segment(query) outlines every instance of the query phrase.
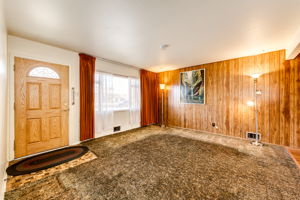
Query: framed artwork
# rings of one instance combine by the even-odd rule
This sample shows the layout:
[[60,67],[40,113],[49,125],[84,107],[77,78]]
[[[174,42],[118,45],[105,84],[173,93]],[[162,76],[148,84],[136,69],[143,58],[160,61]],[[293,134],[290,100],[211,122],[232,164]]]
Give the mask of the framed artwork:
[[180,102],[182,103],[197,104],[205,104],[205,69],[197,69],[197,70],[182,72],[180,74]]

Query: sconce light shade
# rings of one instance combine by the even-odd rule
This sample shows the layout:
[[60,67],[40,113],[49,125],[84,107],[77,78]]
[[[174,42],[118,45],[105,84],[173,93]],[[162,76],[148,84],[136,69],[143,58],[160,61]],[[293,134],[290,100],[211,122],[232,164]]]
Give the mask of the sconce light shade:
[[254,106],[254,102],[252,101],[247,101],[247,105],[250,107],[253,107]]
[[263,94],[262,93],[262,91],[260,90],[256,90],[256,94],[259,95]]
[[256,79],[260,77],[261,75],[262,74],[254,73],[256,74],[252,74],[251,77]]
[[164,90],[165,88],[165,84],[160,84],[160,89]]

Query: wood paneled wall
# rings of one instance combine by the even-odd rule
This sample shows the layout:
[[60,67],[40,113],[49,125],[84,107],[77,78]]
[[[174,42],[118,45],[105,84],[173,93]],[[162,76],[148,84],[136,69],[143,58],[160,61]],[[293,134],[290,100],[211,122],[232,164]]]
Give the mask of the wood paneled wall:
[[[159,82],[167,84],[167,90],[165,91],[164,112],[165,121],[168,126],[173,126],[194,129],[245,138],[246,131],[255,131],[254,107],[247,107],[247,100],[254,100],[254,91],[253,93],[254,82],[250,75],[254,73],[261,73],[262,75],[258,80],[258,89],[262,91],[262,95],[258,96],[259,122],[259,130],[262,135],[262,141],[282,145],[294,147],[300,147],[300,57],[290,61],[285,61],[285,51],[282,50],[253,56],[223,61],[175,70],[160,73]],[[206,105],[192,104],[184,104],[180,103],[180,84],[179,76],[180,72],[192,70],[202,68],[206,70]],[[211,127],[214,121],[219,128]]]
[[140,70],[141,90],[141,125],[144,126],[158,123],[158,88],[159,74],[157,73],[152,72],[144,70]]

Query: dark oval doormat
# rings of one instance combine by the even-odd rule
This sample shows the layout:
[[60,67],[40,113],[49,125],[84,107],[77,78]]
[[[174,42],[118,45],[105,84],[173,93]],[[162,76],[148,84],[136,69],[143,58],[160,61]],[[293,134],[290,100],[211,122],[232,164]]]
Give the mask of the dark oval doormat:
[[6,171],[8,175],[14,176],[27,174],[41,170],[50,168],[75,159],[80,157],[86,153],[87,153],[89,149],[85,146],[78,146],[74,147],[69,147],[49,152],[27,158],[16,163],[8,167]]

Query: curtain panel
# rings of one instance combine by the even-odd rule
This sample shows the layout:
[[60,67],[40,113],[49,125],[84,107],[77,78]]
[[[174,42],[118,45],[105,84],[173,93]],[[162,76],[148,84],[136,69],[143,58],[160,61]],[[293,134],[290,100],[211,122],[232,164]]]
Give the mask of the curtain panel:
[[83,141],[89,139],[94,138],[94,88],[95,66],[95,58],[91,56],[84,54],[80,53],[79,55],[80,59],[80,140]]
[[158,102],[159,82],[159,78],[158,73],[151,72],[146,70],[141,70],[140,72],[141,92],[141,126],[144,126],[158,123]]
[[132,78],[129,78],[129,121],[131,125],[140,123],[140,92],[141,94],[140,85],[140,80]]
[[106,73],[102,73],[96,72],[96,74],[95,79],[96,77],[95,86],[95,123],[95,129],[96,133],[102,133],[105,131],[112,131],[113,129],[114,116],[113,91],[113,75]]

